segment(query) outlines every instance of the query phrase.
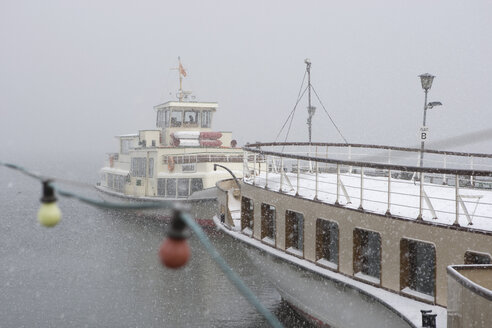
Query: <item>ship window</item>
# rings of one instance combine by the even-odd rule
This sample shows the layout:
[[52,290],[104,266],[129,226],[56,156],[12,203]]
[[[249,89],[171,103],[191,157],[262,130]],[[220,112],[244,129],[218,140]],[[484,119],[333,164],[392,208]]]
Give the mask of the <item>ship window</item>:
[[130,149],[132,145],[132,140],[130,139],[121,139],[121,147],[120,152],[123,154],[128,154]]
[[189,179],[185,178],[181,178],[179,179],[178,180],[178,197],[185,197],[189,196]]
[[171,122],[171,127],[180,127],[182,123],[182,121],[183,111],[172,111],[171,115],[170,124]]
[[198,126],[198,112],[196,111],[185,111],[184,114],[184,122],[187,126],[191,126],[193,127]]
[[285,239],[286,249],[295,253],[298,253],[298,255],[302,255],[303,250],[304,238],[304,218],[303,214],[296,212],[287,210],[286,212]]
[[154,170],[154,158],[149,158],[149,169],[148,176],[149,178],[153,178]]
[[203,182],[201,178],[194,178],[192,179],[191,180],[191,193],[193,193],[197,191],[199,191],[203,189]]
[[132,158],[131,161],[131,175],[134,177],[145,177],[146,171],[146,158]]
[[164,113],[164,123],[165,127],[169,127],[170,121],[170,112],[169,110],[165,110]]
[[466,251],[464,257],[464,264],[491,264],[491,258],[490,254],[471,251]]
[[158,196],[165,196],[166,186],[166,179],[158,179],[157,188],[157,192]]
[[[432,296],[434,295],[435,285],[435,270],[436,266],[435,251],[434,245],[429,243],[407,239],[401,239],[400,246],[400,286],[403,291],[413,294],[416,292]],[[418,293],[416,296],[420,296]]]
[[113,188],[114,181],[113,174],[108,174],[107,177],[107,185],[109,188]]
[[273,244],[275,244],[276,220],[276,210],[274,206],[267,204],[262,203],[261,208],[261,239],[266,242]]
[[242,197],[241,204],[241,230],[250,234],[252,234],[254,215],[254,207],[253,202],[250,198]]
[[122,192],[124,191],[125,181],[126,177],[121,175],[117,175],[108,173],[107,176],[108,180],[107,181],[107,185],[108,187],[120,192]]
[[353,232],[354,244],[353,248],[354,257],[353,268],[355,276],[360,277],[375,283],[380,283],[381,259],[381,238],[379,233],[356,228]]
[[[339,241],[339,231],[338,224],[334,222],[324,219],[318,218],[316,222],[316,261],[320,261],[321,264],[326,264],[328,265],[333,264],[338,265]],[[328,261],[332,263],[323,263],[324,261]]]
[[126,179],[126,177],[121,175],[118,175],[117,181],[118,180],[116,188],[117,191],[123,192],[124,190]]
[[166,186],[166,197],[171,198],[176,198],[176,179],[167,179]]
[[141,179],[137,179],[136,182],[136,186],[141,186],[142,184],[142,180]]
[[206,128],[210,128],[211,126],[211,111],[203,111],[202,114],[202,120],[201,127]]
[[157,113],[156,126],[159,127],[163,127],[164,121],[164,114],[162,110],[158,110]]

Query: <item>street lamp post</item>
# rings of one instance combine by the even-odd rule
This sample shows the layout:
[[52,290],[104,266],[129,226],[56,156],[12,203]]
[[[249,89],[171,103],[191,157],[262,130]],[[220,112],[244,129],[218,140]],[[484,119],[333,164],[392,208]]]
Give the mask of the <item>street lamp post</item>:
[[[428,103],[427,96],[430,89],[432,85],[433,80],[435,76],[428,73],[424,73],[426,74],[419,75],[421,82],[422,87],[425,93],[424,107],[423,122],[423,126],[421,130],[421,136],[420,165],[421,169],[423,166],[423,162],[425,139],[427,138],[426,123],[426,117],[427,109],[431,109],[435,106],[443,105],[439,102],[434,102]],[[424,175],[421,171],[419,175],[420,185],[419,210],[419,214],[416,220],[422,220],[423,216],[423,200],[424,194],[423,185]]]
[[[428,92],[430,89],[432,85],[433,80],[435,76],[432,75],[428,73],[424,73],[426,74],[419,75],[421,82],[422,88],[424,89],[425,95],[424,108],[423,121],[423,125],[424,129],[426,125],[426,113],[429,106],[429,105],[427,101]],[[421,142],[420,163],[420,167],[423,167],[423,163],[424,145],[425,143],[424,138],[421,137]]]

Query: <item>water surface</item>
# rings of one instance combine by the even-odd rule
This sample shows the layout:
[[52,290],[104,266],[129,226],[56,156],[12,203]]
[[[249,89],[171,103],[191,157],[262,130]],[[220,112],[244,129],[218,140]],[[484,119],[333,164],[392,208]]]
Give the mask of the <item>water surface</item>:
[[[39,205],[41,183],[0,166],[0,200],[1,204],[0,229],[0,327],[267,327],[266,322],[243,298],[225,278],[194,236],[189,240],[192,250],[192,259],[183,270],[169,270],[160,265],[157,253],[165,234],[166,223],[149,217],[143,212],[127,212],[97,209],[70,199],[60,198],[59,205],[64,215],[61,223],[51,230],[37,225],[36,215]],[[228,237],[218,233],[210,234],[214,244],[232,267],[245,281],[265,306],[278,315],[284,324],[291,327],[309,326],[285,305],[271,284],[256,272],[239,245]],[[47,174],[92,183],[96,183],[99,163],[86,158],[70,158],[63,161],[45,162],[30,158],[20,163]],[[94,189],[64,186],[94,197],[101,197]]]

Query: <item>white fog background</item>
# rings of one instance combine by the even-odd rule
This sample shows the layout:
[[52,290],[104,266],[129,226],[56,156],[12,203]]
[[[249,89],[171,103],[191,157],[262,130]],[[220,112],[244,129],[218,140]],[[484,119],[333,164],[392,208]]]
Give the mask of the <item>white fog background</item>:
[[[176,66],[179,55],[188,73],[183,88],[193,91],[199,101],[218,101],[220,107],[214,122],[213,130],[232,131],[240,144],[257,141],[273,141],[295,102],[305,68],[304,60],[307,56],[312,62],[312,84],[349,142],[414,146],[418,145],[417,132],[422,123],[424,95],[417,75],[427,72],[436,75],[428,100],[441,101],[445,106],[429,111],[427,120],[433,141],[491,127],[492,71],[492,2],[488,1],[131,1],[4,1],[0,1],[0,159],[7,161],[28,152],[47,162],[56,161],[58,156],[87,155],[102,163],[105,152],[118,151],[115,136],[155,127],[154,105],[173,99],[178,87],[177,72],[169,69]],[[316,104],[318,108],[313,129],[313,141],[342,142],[320,106]],[[290,140],[307,141],[305,99],[297,110]],[[463,147],[448,145],[447,149],[483,152],[491,152],[491,140]]]

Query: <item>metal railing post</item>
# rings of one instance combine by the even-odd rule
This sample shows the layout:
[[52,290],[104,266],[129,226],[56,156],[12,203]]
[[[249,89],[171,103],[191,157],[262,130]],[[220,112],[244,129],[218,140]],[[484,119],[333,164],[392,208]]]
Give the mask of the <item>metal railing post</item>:
[[423,172],[420,172],[420,176],[419,201],[419,213],[417,219],[418,220],[423,220],[423,182],[424,176]]
[[248,172],[247,171],[247,164],[248,166],[247,159],[248,154],[246,151],[243,155],[243,181],[245,181]]
[[337,185],[336,196],[336,200],[335,205],[339,205],[340,186],[340,164],[337,163]]
[[457,175],[455,175],[455,216],[455,221],[452,225],[459,226],[459,176]]
[[392,170],[388,169],[388,185],[387,194],[388,192],[387,199],[387,210],[385,214],[389,216],[390,214],[391,216],[391,171]]
[[[470,156],[470,168],[473,172],[474,169],[473,156]],[[470,175],[470,184],[473,188],[474,186],[474,176],[472,175]]]
[[265,173],[266,178],[265,183],[265,189],[269,188],[268,187],[268,178],[269,170],[268,159],[268,155],[265,155],[265,166],[266,164]]
[[359,210],[363,210],[363,199],[364,181],[364,167],[361,167],[360,180],[360,201]]
[[316,161],[315,164],[315,195],[314,200],[318,200],[318,161]]
[[283,170],[284,168],[283,163],[283,159],[281,156],[281,168],[279,174],[280,172],[280,186],[279,191],[282,192],[283,182]]
[[300,177],[300,162],[298,158],[297,161],[297,174],[296,191],[296,196],[300,195],[299,194]]
[[[446,182],[447,177],[445,173],[443,175],[443,183],[441,184],[446,185],[447,185],[447,180]],[[444,155],[443,158],[443,168],[446,169],[446,155]]]
[[[351,160],[351,145],[349,145],[348,148],[348,158],[350,162]],[[349,166],[349,175],[351,175],[352,171],[352,166]]]
[[257,159],[257,155],[255,152],[254,156],[254,160],[253,173],[253,184],[255,187],[256,183],[256,167]]
[[[329,146],[326,146],[326,154],[325,158],[328,159],[328,150]],[[328,161],[325,166],[326,172],[328,172],[328,168],[329,164]]]

